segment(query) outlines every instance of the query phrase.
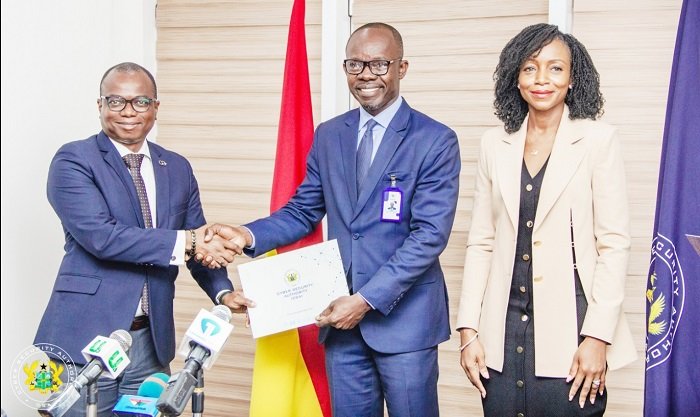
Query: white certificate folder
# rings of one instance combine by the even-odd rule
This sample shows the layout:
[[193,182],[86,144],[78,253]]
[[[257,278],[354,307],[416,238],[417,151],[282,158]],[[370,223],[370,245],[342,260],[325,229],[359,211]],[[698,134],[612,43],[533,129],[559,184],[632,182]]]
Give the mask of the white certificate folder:
[[315,323],[315,319],[332,301],[341,296],[349,294],[342,262],[336,239],[292,251],[239,265],[238,270],[243,290],[246,297],[255,301],[257,307],[248,309],[253,338],[257,338]]

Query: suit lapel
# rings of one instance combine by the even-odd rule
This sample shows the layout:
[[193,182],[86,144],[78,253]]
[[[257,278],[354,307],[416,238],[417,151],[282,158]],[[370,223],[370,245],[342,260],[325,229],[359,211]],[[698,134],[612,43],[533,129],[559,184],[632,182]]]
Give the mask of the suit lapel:
[[404,101],[387,128],[369,170],[366,178],[360,190],[355,209],[354,219],[360,213],[366,204],[381,178],[393,156],[406,135],[409,123],[411,110],[407,103]]
[[568,111],[564,111],[560,124],[543,180],[539,198],[535,221],[534,230],[537,230],[559,197],[566,187],[577,170],[584,156],[584,151],[575,145],[583,136],[582,132],[578,131],[575,126],[575,123],[568,119]]
[[170,185],[168,165],[160,148],[149,142],[149,146],[154,174],[156,190],[156,213],[157,223],[156,227],[161,228],[168,228],[170,193],[169,187]]
[[136,191],[135,186],[124,161],[119,154],[119,153],[104,132],[100,132],[97,137],[98,146],[102,153],[106,163],[111,166],[120,179],[129,197],[135,216],[140,227],[144,228],[143,216],[141,212],[139,200]]
[[347,193],[350,205],[354,211],[357,201],[356,178],[356,159],[357,137],[359,126],[359,109],[349,113],[344,121],[345,123],[342,127],[338,137],[340,142],[341,158],[346,179]]
[[497,155],[496,160],[499,164],[497,168],[498,176],[498,183],[501,190],[501,194],[509,216],[515,230],[517,229],[519,214],[520,190],[521,174],[523,159],[524,144],[527,130],[527,117],[518,131],[510,135],[504,136],[496,151]]

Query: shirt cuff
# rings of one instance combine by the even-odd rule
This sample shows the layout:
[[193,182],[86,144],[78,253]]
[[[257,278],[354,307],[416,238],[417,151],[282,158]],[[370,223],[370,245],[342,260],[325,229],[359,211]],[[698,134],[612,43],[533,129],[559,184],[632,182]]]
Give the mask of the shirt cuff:
[[170,260],[170,265],[175,265],[179,266],[185,264],[185,249],[186,235],[187,231],[182,230],[177,231],[177,236],[175,244]]
[[369,305],[372,310],[376,310],[374,306],[359,292],[355,293],[357,294]]
[[217,305],[221,305],[222,299],[226,294],[233,292],[233,291],[226,289],[227,290],[222,290],[218,292],[215,298],[215,300]]
[[255,243],[256,241],[255,236],[250,229],[245,226],[241,226],[243,225],[239,226],[244,229],[250,234],[252,238],[252,242],[250,246],[247,246],[246,249],[254,249],[255,247]]

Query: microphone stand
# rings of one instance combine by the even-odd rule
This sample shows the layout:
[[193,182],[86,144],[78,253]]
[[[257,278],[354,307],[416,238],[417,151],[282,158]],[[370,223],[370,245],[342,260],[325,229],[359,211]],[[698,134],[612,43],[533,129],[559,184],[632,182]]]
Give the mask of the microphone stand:
[[197,373],[197,382],[194,390],[192,394],[192,409],[193,417],[202,417],[204,409],[204,401],[205,397],[204,390],[204,386],[203,367],[200,367]]
[[86,406],[86,417],[97,417],[98,388],[96,379],[87,385]]

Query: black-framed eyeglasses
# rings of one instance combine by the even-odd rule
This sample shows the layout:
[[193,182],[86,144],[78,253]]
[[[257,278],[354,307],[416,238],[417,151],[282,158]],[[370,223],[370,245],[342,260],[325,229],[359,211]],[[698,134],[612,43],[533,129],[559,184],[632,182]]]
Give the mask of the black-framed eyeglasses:
[[123,111],[127,103],[130,103],[134,111],[141,113],[148,111],[149,108],[152,103],[158,100],[144,96],[138,96],[129,100],[117,95],[110,96],[100,96],[100,98],[106,101],[108,107],[111,111],[118,112]]
[[380,76],[387,74],[390,65],[395,62],[400,60],[403,58],[399,58],[392,60],[377,60],[365,61],[353,59],[345,59],[343,62],[343,66],[347,74],[356,75],[361,74],[366,66],[369,67],[371,73],[375,75]]

